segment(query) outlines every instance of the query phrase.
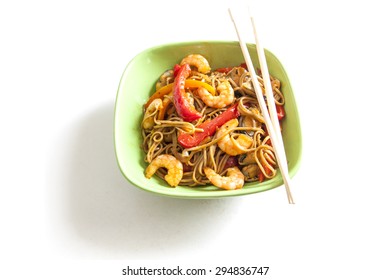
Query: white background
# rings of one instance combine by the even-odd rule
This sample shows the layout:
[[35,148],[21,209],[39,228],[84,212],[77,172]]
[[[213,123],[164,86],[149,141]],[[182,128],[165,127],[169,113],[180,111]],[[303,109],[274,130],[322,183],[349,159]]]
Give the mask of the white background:
[[[122,177],[116,164],[113,143],[113,114],[116,92],[122,72],[133,57],[146,48],[170,42],[202,40],[236,40],[236,34],[227,12],[227,1],[26,1],[2,1],[0,5],[0,90],[1,154],[0,200],[1,230],[2,279],[36,279],[49,276],[53,279],[124,279],[121,268],[144,266],[152,268],[181,266],[211,269],[225,265],[270,266],[267,279],[389,279],[390,273],[387,267],[390,256],[388,159],[390,155],[389,146],[388,119],[390,46],[387,27],[390,23],[386,1],[280,1],[252,2],[252,12],[262,23],[261,32],[264,45],[281,60],[289,74],[300,112],[303,137],[303,155],[301,168],[293,180],[292,193],[297,204],[288,205],[284,187],[248,196],[217,200],[179,200],[152,195],[132,186]],[[192,279],[215,279],[211,275]],[[249,30],[245,36],[253,43]],[[246,3],[239,5],[245,11]],[[259,279],[247,276],[241,279]]]

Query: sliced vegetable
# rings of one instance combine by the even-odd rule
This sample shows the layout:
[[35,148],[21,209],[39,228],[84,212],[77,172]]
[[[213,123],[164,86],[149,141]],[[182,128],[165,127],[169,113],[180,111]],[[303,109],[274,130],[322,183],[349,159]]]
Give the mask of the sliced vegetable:
[[[265,177],[265,176],[261,170],[260,169],[258,176],[258,181],[260,182],[264,181]],[[267,166],[264,166],[264,170],[267,174],[268,176],[271,171]]]
[[226,74],[232,70],[234,68],[232,67],[226,67],[222,68],[218,68],[214,71]]
[[[241,63],[240,66],[241,67],[247,70],[248,71],[249,71],[246,63]],[[256,68],[257,72],[257,74],[261,76],[261,69],[260,68]]]
[[213,95],[215,95],[215,91],[214,87],[209,84],[206,83],[201,81],[189,79],[188,78],[185,82],[185,88],[196,88],[203,87]]
[[162,102],[162,107],[159,111],[158,114],[158,118],[159,120],[163,120],[169,104],[171,103],[171,99],[169,98],[164,98]]
[[235,104],[229,108],[220,115],[211,120],[208,120],[201,124],[196,127],[204,130],[201,132],[195,132],[194,134],[184,133],[179,134],[178,138],[178,142],[182,147],[187,148],[195,147],[207,137],[214,135],[218,127],[220,127],[228,121],[235,118],[239,117],[239,112],[237,108],[238,104]]
[[240,66],[241,67],[247,70],[248,72],[248,68],[246,63],[244,62],[245,63],[241,63]]
[[150,97],[146,103],[145,102],[144,108],[147,108],[154,100],[159,98],[162,99],[165,95],[170,93],[171,91],[172,93],[173,83],[166,85],[162,87],[158,90]]
[[285,112],[284,107],[285,106],[276,104],[276,109],[278,120],[280,120],[284,118],[285,116]]
[[177,75],[179,70],[180,70],[181,66],[179,64],[175,64],[173,68],[173,73],[174,79]]
[[258,176],[258,180],[259,182],[263,182],[265,177],[263,173],[260,171]]
[[185,91],[185,82],[186,78],[190,75],[191,71],[189,64],[184,64],[178,71],[173,84],[173,93],[174,103],[176,110],[178,114],[184,121],[191,122],[196,120],[202,117],[202,114],[196,110],[193,99],[191,98],[189,93]]
[[227,169],[233,167],[238,166],[238,158],[235,156],[229,156],[229,157],[226,162],[224,168],[225,169]]

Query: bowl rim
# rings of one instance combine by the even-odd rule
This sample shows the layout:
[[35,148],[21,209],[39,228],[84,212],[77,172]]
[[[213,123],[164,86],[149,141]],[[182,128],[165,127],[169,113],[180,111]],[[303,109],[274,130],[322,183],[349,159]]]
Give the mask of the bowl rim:
[[[145,187],[137,183],[123,168],[120,161],[120,156],[117,147],[118,143],[117,134],[117,129],[118,109],[122,86],[127,73],[131,67],[130,67],[139,56],[145,53],[164,48],[179,46],[188,46],[204,44],[222,44],[231,45],[235,44],[239,45],[239,41],[211,40],[194,40],[196,41],[171,42],[149,47],[137,53],[127,64],[121,76],[117,90],[115,103],[114,106],[114,125],[113,134],[115,154],[116,161],[120,171],[125,178],[132,185],[138,188],[153,194],[175,198],[192,199],[209,199],[239,196],[247,195],[267,191],[282,186],[283,182],[282,177],[273,181],[271,186],[264,189],[254,188],[240,189],[240,192],[223,190],[218,189],[211,191],[202,190],[198,192],[184,192],[179,194],[176,192],[172,192],[172,188],[167,186],[167,189],[153,189],[149,187]],[[279,64],[280,70],[287,78],[291,89],[292,101],[295,109],[296,127],[299,139],[299,149],[296,158],[296,164],[289,168],[290,179],[294,177],[301,166],[302,154],[302,134],[301,125],[298,108],[296,102],[295,96],[291,84],[290,80],[284,67],[276,55],[269,50],[265,48],[266,55],[270,55]],[[247,43],[247,47],[255,47],[255,44],[251,43]],[[186,186],[180,186],[178,187],[196,189]],[[265,186],[267,181],[261,183]]]

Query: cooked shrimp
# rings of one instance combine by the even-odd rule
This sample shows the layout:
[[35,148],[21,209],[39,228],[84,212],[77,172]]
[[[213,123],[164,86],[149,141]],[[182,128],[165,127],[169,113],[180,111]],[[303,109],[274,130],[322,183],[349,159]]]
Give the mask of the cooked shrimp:
[[243,134],[237,134],[232,136],[228,133],[226,134],[227,131],[234,128],[238,126],[238,119],[232,119],[224,124],[216,133],[214,137],[218,138],[225,134],[222,139],[217,142],[218,147],[227,154],[233,156],[245,153],[247,152],[247,149],[251,147],[253,142],[253,139],[247,135]]
[[147,130],[147,129],[151,129],[154,125],[155,124],[154,119],[154,117],[157,113],[162,107],[162,100],[158,98],[158,99],[153,100],[152,102],[147,108],[145,112],[142,124],[143,128]]
[[183,58],[180,64],[181,65],[185,64],[189,64],[191,66],[195,66],[200,73],[204,73],[205,74],[209,72],[210,72],[211,68],[207,60],[202,55],[196,54],[191,54],[184,58]]
[[207,90],[203,87],[199,87],[197,90],[197,93],[204,103],[208,106],[214,108],[223,108],[232,103],[233,103],[234,99],[234,91],[232,87],[229,82],[226,80],[221,83],[221,84],[217,86],[217,91],[219,95],[214,96]]
[[163,154],[158,156],[154,159],[152,161],[146,169],[145,174],[146,178],[151,178],[156,171],[161,167],[166,168],[168,171],[167,175],[165,175],[165,179],[168,183],[169,185],[174,187],[178,185],[180,182],[183,176],[183,166],[181,162],[173,156],[167,154]]
[[212,169],[208,167],[205,167],[204,170],[206,176],[210,181],[212,184],[220,188],[227,190],[231,190],[240,189],[243,187],[244,183],[244,176],[241,172],[237,167],[228,168],[227,171],[227,176],[222,176],[218,174]]

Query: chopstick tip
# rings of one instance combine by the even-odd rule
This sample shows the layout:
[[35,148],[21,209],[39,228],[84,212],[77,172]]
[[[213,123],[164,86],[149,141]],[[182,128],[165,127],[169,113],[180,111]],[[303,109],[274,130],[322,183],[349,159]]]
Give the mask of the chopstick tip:
[[251,9],[251,8],[248,4],[247,9],[248,13],[250,18],[254,18],[252,16]]
[[229,6],[228,11],[231,19],[234,23],[234,20],[231,9]]

